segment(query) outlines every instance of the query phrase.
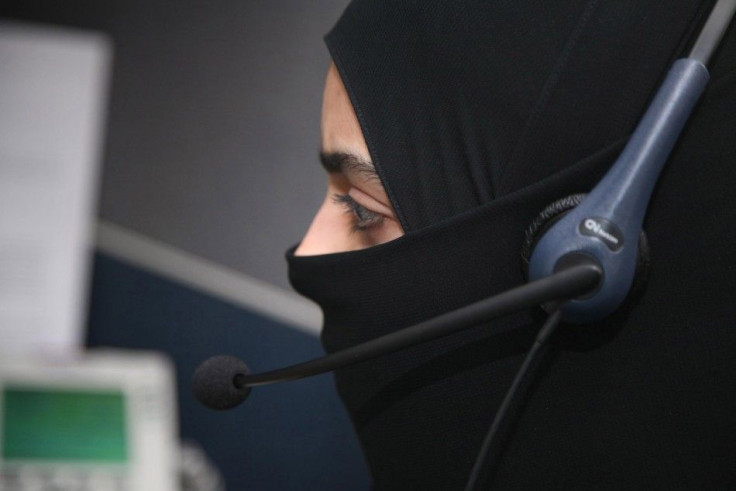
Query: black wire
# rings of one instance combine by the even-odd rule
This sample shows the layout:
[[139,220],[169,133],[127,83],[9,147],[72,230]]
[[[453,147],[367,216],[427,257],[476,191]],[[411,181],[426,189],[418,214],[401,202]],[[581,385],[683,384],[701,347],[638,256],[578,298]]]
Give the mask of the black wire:
[[510,406],[517,394],[518,390],[528,373],[531,366],[561,321],[561,312],[558,308],[549,316],[540,330],[521,367],[518,371],[499,408],[480,449],[464,491],[473,491],[478,485],[479,479],[484,469],[490,473],[495,465],[496,458],[490,458],[492,448],[501,446],[502,440],[500,430]]

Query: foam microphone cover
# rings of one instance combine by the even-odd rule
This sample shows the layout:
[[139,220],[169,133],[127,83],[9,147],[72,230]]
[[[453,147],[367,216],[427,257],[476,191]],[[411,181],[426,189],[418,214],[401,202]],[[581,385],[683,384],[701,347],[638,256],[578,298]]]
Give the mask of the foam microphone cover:
[[240,388],[234,383],[237,375],[245,376],[250,372],[246,364],[237,357],[226,355],[218,355],[205,360],[195,371],[192,382],[192,387],[195,398],[209,408],[217,410],[226,410],[234,408],[245,400],[252,390],[249,386]]

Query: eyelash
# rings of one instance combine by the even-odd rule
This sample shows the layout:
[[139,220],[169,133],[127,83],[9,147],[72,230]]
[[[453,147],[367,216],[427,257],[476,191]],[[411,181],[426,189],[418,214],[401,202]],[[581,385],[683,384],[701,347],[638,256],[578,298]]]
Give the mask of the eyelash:
[[351,214],[353,220],[352,229],[353,232],[365,231],[372,228],[380,226],[386,218],[382,215],[366,208],[354,200],[350,195],[344,194],[333,194],[333,201],[343,207],[346,213]]

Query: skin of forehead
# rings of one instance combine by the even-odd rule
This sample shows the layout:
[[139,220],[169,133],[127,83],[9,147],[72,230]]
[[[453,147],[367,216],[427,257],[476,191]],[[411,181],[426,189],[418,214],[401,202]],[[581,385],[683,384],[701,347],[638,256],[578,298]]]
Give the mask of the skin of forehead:
[[370,155],[357,116],[344,86],[335,66],[331,64],[327,76],[325,86],[322,111],[322,151],[327,152],[340,152],[354,154],[366,161],[370,161]]

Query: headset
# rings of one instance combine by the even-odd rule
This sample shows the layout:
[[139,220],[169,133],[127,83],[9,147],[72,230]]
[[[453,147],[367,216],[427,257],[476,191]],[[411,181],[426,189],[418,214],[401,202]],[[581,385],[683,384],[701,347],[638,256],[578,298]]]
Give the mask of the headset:
[[549,314],[511,385],[482,444],[466,486],[466,490],[476,489],[484,474],[491,472],[502,441],[501,425],[530,367],[560,322],[583,324],[601,320],[616,311],[626,299],[639,277],[645,275],[648,248],[642,227],[651,195],[669,155],[709,80],[707,63],[723,36],[736,10],[736,0],[718,0],[713,8],[688,56],[674,63],[618,159],[589,194],[567,197],[550,205],[528,229],[522,255],[528,283],[475,303],[339,352],[287,367],[254,375],[242,360],[232,356],[215,356],[202,363],[193,376],[193,390],[196,398],[210,408],[220,410],[233,408],[245,400],[253,387],[298,379],[331,371],[438,338],[517,311],[542,305]]

